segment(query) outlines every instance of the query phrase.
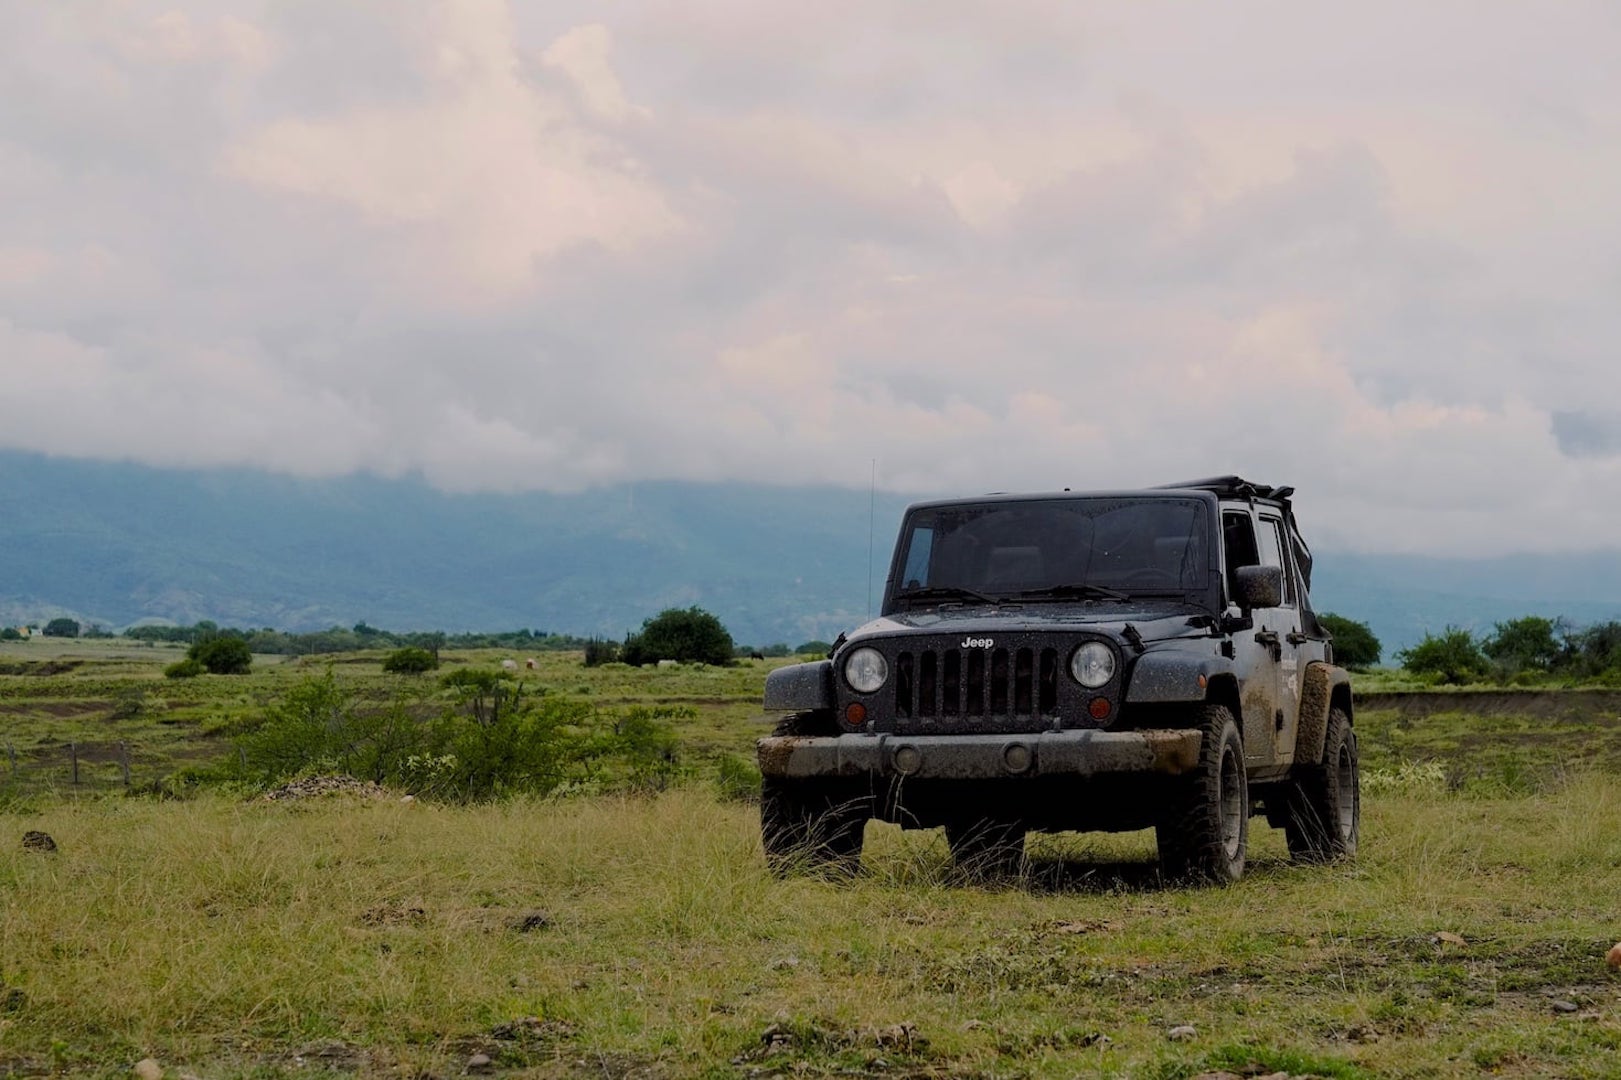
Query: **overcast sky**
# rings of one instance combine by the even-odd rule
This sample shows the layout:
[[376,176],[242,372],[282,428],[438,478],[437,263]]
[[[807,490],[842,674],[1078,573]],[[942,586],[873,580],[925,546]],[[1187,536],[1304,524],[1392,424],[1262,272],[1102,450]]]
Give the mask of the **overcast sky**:
[[659,478],[865,485],[932,493],[1137,485],[1233,471],[1298,486],[1308,535],[1322,548],[1478,553],[1615,545],[1621,525],[1621,6],[1610,2],[1117,3],[674,0],[663,2],[0,0],[0,446],[173,466],[250,465],[299,474],[418,474],[446,490],[563,489]]

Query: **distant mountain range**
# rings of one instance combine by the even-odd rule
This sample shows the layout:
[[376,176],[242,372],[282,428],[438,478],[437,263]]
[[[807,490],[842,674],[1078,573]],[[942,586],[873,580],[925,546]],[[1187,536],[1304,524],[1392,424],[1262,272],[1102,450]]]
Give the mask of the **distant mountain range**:
[[[682,483],[635,484],[574,494],[446,494],[413,479],[298,479],[249,470],[175,470],[0,452],[0,623],[67,615],[117,629],[145,620],[309,630],[364,621],[386,629],[499,630],[523,628],[618,638],[664,607],[698,605],[718,615],[739,642],[762,645],[831,637],[862,620],[881,589],[889,550],[907,497],[834,488]],[[1570,555],[1521,555],[1486,560],[1340,553],[1318,549],[1313,593],[1317,608],[1369,623],[1387,655],[1451,624],[1485,632],[1497,621],[1528,614],[1563,616],[1581,624],[1621,618],[1621,549]]]

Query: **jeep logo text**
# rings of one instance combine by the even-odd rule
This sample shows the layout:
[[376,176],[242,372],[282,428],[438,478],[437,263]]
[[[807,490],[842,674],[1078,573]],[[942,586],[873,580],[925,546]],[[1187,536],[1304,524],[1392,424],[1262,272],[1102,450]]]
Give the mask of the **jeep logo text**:
[[988,649],[993,647],[995,641],[991,638],[981,638],[967,637],[962,642],[960,647],[965,649],[976,648],[983,648]]

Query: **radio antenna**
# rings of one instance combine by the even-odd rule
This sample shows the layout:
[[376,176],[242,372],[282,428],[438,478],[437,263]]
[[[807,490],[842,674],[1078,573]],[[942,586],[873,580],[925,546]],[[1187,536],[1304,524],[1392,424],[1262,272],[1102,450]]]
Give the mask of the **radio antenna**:
[[876,460],[874,457],[871,461],[871,471],[869,489],[869,540],[868,561],[867,616],[870,621],[872,616],[874,563],[875,506]]

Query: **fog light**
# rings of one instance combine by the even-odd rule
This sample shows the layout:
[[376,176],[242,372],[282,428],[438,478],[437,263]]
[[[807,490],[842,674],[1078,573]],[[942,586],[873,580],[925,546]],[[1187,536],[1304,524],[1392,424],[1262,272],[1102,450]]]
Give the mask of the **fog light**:
[[1089,713],[1093,719],[1100,721],[1107,719],[1111,715],[1112,707],[1110,701],[1103,697],[1097,697],[1092,699],[1089,705]]
[[921,753],[916,747],[908,745],[901,747],[895,751],[893,760],[896,771],[904,775],[913,775],[921,768]]
[[1029,747],[1016,743],[1008,746],[1004,752],[1004,764],[1009,772],[1017,774],[1022,773],[1028,770],[1032,761],[1032,755]]

